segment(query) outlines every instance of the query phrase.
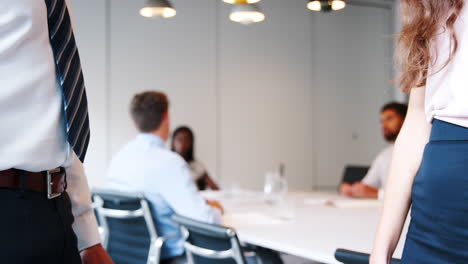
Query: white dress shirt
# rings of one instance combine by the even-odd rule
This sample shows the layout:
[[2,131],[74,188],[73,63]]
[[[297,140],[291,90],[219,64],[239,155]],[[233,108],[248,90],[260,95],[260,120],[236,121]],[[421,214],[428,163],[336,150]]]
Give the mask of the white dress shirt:
[[199,194],[191,177],[187,163],[177,154],[164,148],[164,140],[152,134],[142,133],[124,146],[112,159],[108,172],[108,187],[120,191],[143,193],[150,203],[155,214],[154,218],[158,235],[168,237],[177,237],[164,242],[162,253],[162,258],[174,257],[183,254],[183,241],[178,225],[173,222],[171,218],[174,212],[203,222],[216,223],[220,222],[220,212],[210,207]]
[[465,4],[460,16],[454,25],[458,40],[458,50],[448,65],[444,69],[440,70],[447,60],[449,56],[449,52],[451,48],[450,31],[445,29],[440,29],[435,43],[432,50],[432,56],[438,58],[434,65],[430,65],[429,75],[426,85],[426,93],[425,108],[428,121],[432,121],[433,118],[438,119],[458,125],[468,127],[468,79],[467,71],[468,67],[468,8]]
[[386,183],[389,172],[392,156],[394,145],[392,144],[381,151],[378,155],[374,160],[368,172],[362,181],[364,183],[368,185],[377,189],[383,189]]
[[80,250],[99,243],[99,237],[96,221],[91,205],[89,188],[82,164],[71,149],[66,139],[63,116],[62,95],[55,71],[55,64],[49,38],[47,15],[47,9],[44,0],[0,0],[0,123],[2,127],[0,131],[0,171],[13,168],[36,172],[63,166],[67,172],[68,191],[72,204],[72,209],[75,219],[73,227],[78,239],[78,245]]

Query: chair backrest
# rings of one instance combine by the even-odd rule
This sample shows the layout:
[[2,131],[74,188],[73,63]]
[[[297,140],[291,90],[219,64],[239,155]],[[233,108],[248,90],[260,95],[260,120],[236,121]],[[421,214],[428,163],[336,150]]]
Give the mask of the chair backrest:
[[365,166],[361,166],[347,165],[344,170],[342,182],[349,183],[351,184],[357,182],[361,181],[365,176],[367,173],[369,169],[369,167]]
[[158,237],[149,204],[142,194],[136,193],[126,193],[107,190],[93,190],[93,205],[100,225],[102,241],[104,247],[116,263],[123,264],[140,264],[144,263],[159,264],[160,252],[163,242],[162,238]]
[[178,215],[174,215],[172,219],[181,226],[182,233],[184,234],[186,240],[184,246],[189,264],[246,264],[242,249],[235,231],[233,229],[217,225],[204,223],[202,222]]
[[[345,264],[368,264],[370,255],[364,253],[352,251],[344,249],[337,249],[335,252],[335,259]],[[400,260],[398,259],[392,259],[390,264],[400,264]]]

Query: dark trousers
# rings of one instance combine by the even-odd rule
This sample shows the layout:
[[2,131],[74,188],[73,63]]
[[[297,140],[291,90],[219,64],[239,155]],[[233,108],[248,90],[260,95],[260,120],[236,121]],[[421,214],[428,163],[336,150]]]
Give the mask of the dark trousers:
[[185,255],[184,253],[184,255],[167,259],[162,259],[160,262],[160,264],[187,264],[187,259]]
[[0,189],[0,263],[23,264],[37,263],[60,264],[81,264],[81,259],[77,247],[77,239],[71,227],[74,220],[71,211],[71,204],[68,196],[65,192],[59,197],[51,200],[47,199],[46,194],[42,193],[5,189]]
[[[283,262],[278,252],[275,251],[270,249],[259,247],[254,247],[254,251],[257,256],[261,261],[261,263],[266,264],[283,264]],[[247,263],[251,263],[251,259],[247,259]],[[258,261],[256,261],[252,263],[258,263]]]

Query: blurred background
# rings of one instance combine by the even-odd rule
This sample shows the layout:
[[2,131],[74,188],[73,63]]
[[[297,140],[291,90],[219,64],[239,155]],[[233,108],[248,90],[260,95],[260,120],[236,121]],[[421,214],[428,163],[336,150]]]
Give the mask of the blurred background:
[[145,4],[143,0],[74,0],[72,4],[77,39],[87,85],[92,135],[86,166],[90,184],[94,186],[103,186],[109,160],[136,132],[129,115],[128,108],[131,97],[138,92],[151,89],[165,91],[170,98],[171,126],[187,125],[194,129],[196,140],[196,156],[205,163],[212,177],[224,187],[235,186],[262,188],[265,172],[284,164],[289,189],[300,190],[336,189],[346,164],[368,165],[384,145],[379,126],[379,109],[387,101],[406,99],[390,81],[396,76],[392,61],[394,41],[393,34],[398,30],[396,2],[388,0],[348,1],[344,9],[331,12],[315,12],[306,8],[308,0],[264,0],[257,4],[265,16],[265,21],[246,25],[228,19],[233,6],[218,0],[170,0],[178,15],[171,18],[149,19],[140,15],[140,10]]

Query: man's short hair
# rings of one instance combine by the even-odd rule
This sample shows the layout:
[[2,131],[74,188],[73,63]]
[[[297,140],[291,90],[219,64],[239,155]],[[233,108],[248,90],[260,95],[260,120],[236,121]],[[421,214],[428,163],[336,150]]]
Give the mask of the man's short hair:
[[164,93],[155,91],[147,91],[135,95],[131,102],[130,109],[131,115],[138,129],[142,132],[150,132],[155,130],[159,128],[162,122],[165,113],[167,113],[169,105],[168,98]]
[[392,110],[394,111],[404,119],[406,116],[408,108],[407,104],[404,104],[396,102],[391,102],[386,104],[382,107],[381,112],[383,112],[387,110]]

